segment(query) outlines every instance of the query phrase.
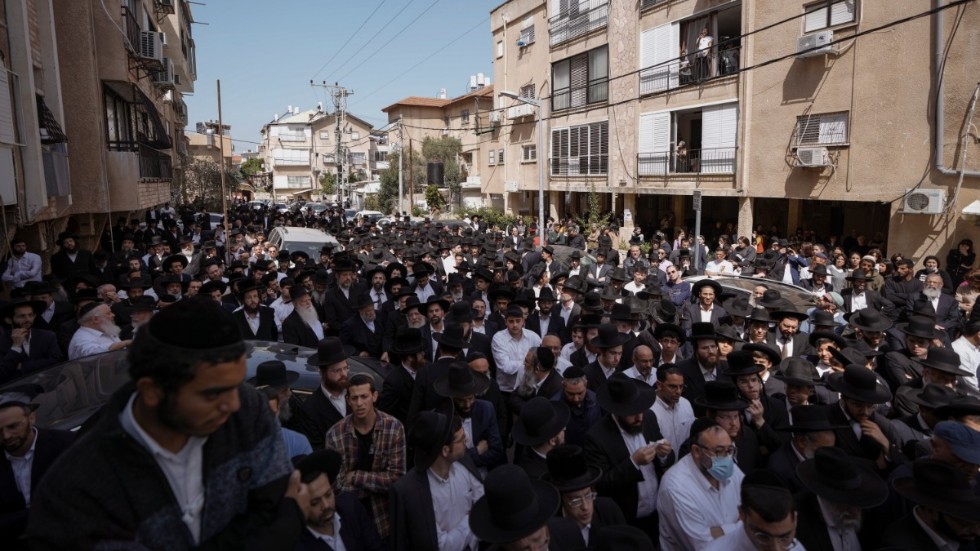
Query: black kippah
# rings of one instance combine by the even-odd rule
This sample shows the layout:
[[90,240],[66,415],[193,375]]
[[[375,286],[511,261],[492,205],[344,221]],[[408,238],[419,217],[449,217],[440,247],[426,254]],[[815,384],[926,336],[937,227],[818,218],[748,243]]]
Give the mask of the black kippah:
[[162,310],[151,318],[148,328],[149,333],[157,340],[164,344],[176,347],[195,350],[204,350],[232,345],[242,342],[242,336],[231,314],[211,300],[196,297],[178,301],[171,306]]

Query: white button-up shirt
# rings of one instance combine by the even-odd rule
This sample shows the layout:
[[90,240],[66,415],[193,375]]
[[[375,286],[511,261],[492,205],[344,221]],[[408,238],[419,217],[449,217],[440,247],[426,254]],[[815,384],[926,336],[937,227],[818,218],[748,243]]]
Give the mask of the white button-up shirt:
[[337,396],[332,395],[321,383],[320,387],[323,394],[334,407],[339,412],[346,417],[347,407],[346,397],[347,393],[345,389]]
[[674,446],[679,448],[681,443],[687,440],[690,434],[690,428],[695,418],[691,404],[686,398],[680,397],[677,403],[672,408],[658,396],[650,409],[655,413],[662,435]]
[[468,550],[477,550],[479,542],[470,529],[467,517],[473,505],[484,493],[484,487],[468,470],[457,463],[453,463],[450,468],[449,477],[444,479],[437,475],[430,468],[427,472],[437,530],[438,549]]
[[952,349],[960,356],[960,368],[973,374],[972,376],[962,376],[961,379],[975,389],[978,388],[978,383],[977,374],[980,369],[980,347],[976,346],[969,342],[966,338],[962,336],[952,342]]
[[645,465],[638,465],[632,460],[632,456],[640,449],[648,445],[646,439],[642,433],[632,434],[622,430],[617,419],[613,417],[630,455],[630,460],[642,475],[643,479],[637,482],[638,497],[636,518],[644,518],[656,512],[658,488],[659,484],[652,462]]
[[37,429],[33,427],[33,441],[28,451],[21,457],[14,456],[6,452],[4,452],[7,459],[11,466],[17,488],[23,497],[26,505],[29,507],[31,502],[31,478],[34,453],[37,440]]
[[503,329],[495,334],[492,341],[492,353],[497,366],[497,381],[501,392],[513,392],[518,383],[518,374],[523,371],[525,358],[529,349],[541,345],[541,337],[531,331],[523,328],[521,338],[513,338],[507,329]]
[[645,379],[639,371],[635,366],[631,366],[631,367],[625,370],[624,374],[630,377],[641,381],[651,386],[654,386],[656,382],[656,373],[654,369],[651,369],[650,373]]
[[40,256],[34,253],[26,252],[19,258],[11,255],[7,267],[2,276],[3,281],[11,284],[16,288],[22,288],[27,281],[42,281],[41,275],[42,263]]
[[865,292],[855,293],[852,295],[851,306],[851,312],[855,312],[867,307],[867,300]]
[[718,526],[726,534],[732,532],[738,526],[741,482],[745,474],[736,466],[732,477],[725,481],[720,481],[717,490],[701,472],[689,453],[668,470],[661,481],[658,497],[658,510],[660,514],[660,548],[666,551],[675,550],[701,549],[714,539],[711,534],[711,527]]
[[119,337],[111,337],[98,330],[86,327],[80,327],[73,336],[70,342],[68,355],[70,360],[102,353],[107,352],[113,344],[120,342]]
[[[756,545],[750,540],[742,522],[739,522],[736,528],[731,532],[725,534],[709,543],[704,547],[704,551],[758,551]],[[794,539],[791,548],[795,551],[807,551],[798,540]]]
[[340,513],[335,512],[333,516],[333,536],[318,532],[307,526],[307,529],[315,538],[320,540],[327,544],[334,551],[347,551],[340,534],[341,524]]

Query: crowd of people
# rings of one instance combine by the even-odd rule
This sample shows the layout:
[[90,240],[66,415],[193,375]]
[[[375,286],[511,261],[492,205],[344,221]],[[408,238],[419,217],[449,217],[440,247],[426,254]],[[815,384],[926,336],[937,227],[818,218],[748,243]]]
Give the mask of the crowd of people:
[[[0,393],[0,428],[5,453],[0,462],[0,540],[34,549],[189,549],[193,548],[374,550],[581,549],[743,550],[974,549],[980,532],[980,393],[977,378],[980,361],[980,274],[968,239],[945,259],[889,256],[855,236],[840,243],[803,234],[793,237],[691,236],[676,228],[632,235],[622,253],[614,224],[585,237],[573,223],[547,229],[563,246],[535,245],[535,223],[496,229],[476,217],[461,224],[402,220],[380,227],[368,221],[348,222],[338,208],[314,217],[241,208],[217,229],[169,207],[115,228],[95,252],[81,249],[77,235],[63,233],[45,275],[40,257],[15,238],[2,276],[11,298],[0,310],[0,382],[13,380],[65,360],[126,348],[130,380],[76,434],[37,427],[33,386],[19,385]],[[293,392],[300,374],[271,359],[247,376],[245,343],[252,339],[315,348],[307,369],[319,373],[319,388]],[[279,224],[320,226],[338,238],[312,258],[304,251],[275,250],[264,236]],[[735,291],[719,275],[756,277],[752,293]],[[351,368],[353,356],[373,363],[385,377]]]

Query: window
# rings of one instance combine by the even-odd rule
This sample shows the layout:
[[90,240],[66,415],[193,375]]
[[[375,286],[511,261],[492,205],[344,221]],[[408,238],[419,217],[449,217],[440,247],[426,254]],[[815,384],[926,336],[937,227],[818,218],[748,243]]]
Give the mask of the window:
[[810,145],[842,145],[848,143],[848,112],[817,114],[798,117],[796,128],[796,142],[797,146]]
[[504,164],[504,149],[499,149],[498,154],[497,160],[497,164],[501,164],[500,165]]
[[492,166],[496,164],[496,150],[492,149],[490,150],[489,151],[489,159],[488,164]]
[[104,88],[104,99],[106,114],[107,144],[110,150],[130,150],[134,147],[133,128],[133,116],[130,103],[108,88]]
[[468,109],[465,109],[461,111],[460,116],[461,120],[461,124],[468,124],[469,122],[469,116],[470,114]]
[[804,32],[808,33],[832,27],[856,22],[856,0],[827,0],[806,7],[804,22]]
[[498,41],[496,45],[496,57],[498,58],[502,58],[504,54],[504,48],[503,41]]
[[523,43],[524,46],[529,45],[535,42],[535,30],[533,22],[533,17],[527,17],[522,24],[522,28],[520,31],[519,41]]
[[535,88],[534,84],[529,84],[521,87],[519,92],[519,96],[524,99],[535,99]]
[[298,166],[309,165],[310,159],[308,150],[300,149],[274,149],[273,154],[274,164],[278,166]]
[[324,130],[319,132],[319,138],[322,140],[329,140],[330,138],[330,131]]
[[14,105],[10,91],[10,81],[9,74],[0,63],[0,143],[13,144],[16,142],[15,129],[13,115],[13,109]]
[[358,140],[360,139],[360,135],[358,131],[351,131],[350,136],[352,141],[353,140]]
[[305,130],[303,126],[295,125],[290,125],[288,126],[280,127],[278,135],[280,141],[285,142],[294,142],[298,141],[300,142],[305,141]]
[[382,162],[387,161],[387,158],[388,152],[384,151],[375,151],[374,157],[374,161],[377,162]]
[[552,130],[551,172],[553,176],[604,175],[608,172],[608,121]]
[[522,162],[535,162],[537,157],[536,152],[536,145],[532,144],[527,145],[522,145]]
[[287,176],[287,186],[285,187],[292,188],[300,188],[300,189],[309,187],[310,182],[310,178],[307,176]]
[[351,163],[355,165],[362,165],[366,164],[366,152],[352,152],[350,155]]
[[553,72],[554,92],[552,96],[552,110],[556,111],[566,109],[580,107],[590,104],[607,101],[608,93],[608,47],[604,46],[553,64]]

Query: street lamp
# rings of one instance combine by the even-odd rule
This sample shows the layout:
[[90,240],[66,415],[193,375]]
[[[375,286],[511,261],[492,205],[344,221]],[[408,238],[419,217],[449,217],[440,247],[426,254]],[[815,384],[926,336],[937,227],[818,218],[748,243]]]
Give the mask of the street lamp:
[[541,157],[544,151],[542,144],[543,137],[542,130],[542,115],[543,105],[541,101],[537,99],[523,97],[514,92],[505,90],[499,92],[499,96],[514,99],[525,104],[531,105],[537,108],[537,112],[536,131],[538,139],[536,161],[538,165],[539,179],[538,218],[538,235],[540,247],[547,246],[545,229],[546,221],[544,211],[544,169]]

